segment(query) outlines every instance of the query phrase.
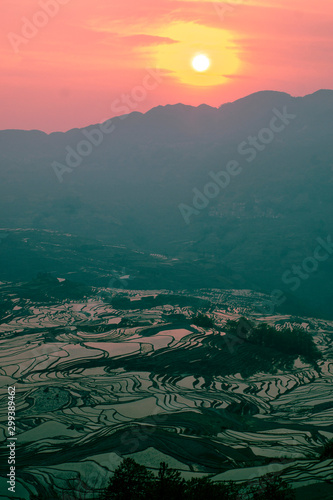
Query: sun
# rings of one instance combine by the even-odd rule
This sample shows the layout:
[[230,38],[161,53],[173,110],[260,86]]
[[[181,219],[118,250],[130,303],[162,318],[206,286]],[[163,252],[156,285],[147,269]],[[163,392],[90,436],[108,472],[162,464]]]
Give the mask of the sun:
[[233,34],[227,30],[205,26],[194,22],[173,22],[158,30],[155,34],[167,40],[160,44],[151,46],[150,51],[152,63],[155,67],[165,70],[168,78],[173,78],[184,85],[205,87],[214,86],[230,83],[230,76],[240,73],[241,64],[238,45],[233,40]]
[[202,72],[206,71],[209,67],[210,66],[210,62],[209,58],[205,55],[203,54],[202,54],[195,56],[192,60],[192,66],[194,70],[198,72]]

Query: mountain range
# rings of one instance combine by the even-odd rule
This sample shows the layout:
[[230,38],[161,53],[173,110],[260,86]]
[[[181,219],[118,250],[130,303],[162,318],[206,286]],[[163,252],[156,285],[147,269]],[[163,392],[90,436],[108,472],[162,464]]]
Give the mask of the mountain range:
[[[189,266],[191,272],[175,282],[173,288],[190,288],[194,286],[188,276],[192,273],[205,287],[218,288],[226,278],[230,287],[253,289],[273,296],[273,308],[287,308],[294,313],[333,318],[331,312],[333,261],[331,251],[332,221],[333,154],[332,150],[333,90],[321,90],[305,97],[294,97],[282,92],[262,91],[216,108],[205,105],[194,107],[181,104],[156,107],[144,114],[135,112],[84,128],[48,134],[40,131],[0,130],[0,227],[9,232],[14,229],[50,231],[95,241],[97,245],[124,246],[130,251],[161,255],[170,260],[177,259]],[[0,277],[8,279],[15,277],[15,250],[8,252],[10,238],[1,239],[0,252],[2,267]],[[68,250],[62,236],[60,245],[64,256]],[[45,252],[40,245],[40,256],[45,258]],[[37,264],[31,268],[31,275],[37,270]],[[327,245],[319,250],[320,241]]]

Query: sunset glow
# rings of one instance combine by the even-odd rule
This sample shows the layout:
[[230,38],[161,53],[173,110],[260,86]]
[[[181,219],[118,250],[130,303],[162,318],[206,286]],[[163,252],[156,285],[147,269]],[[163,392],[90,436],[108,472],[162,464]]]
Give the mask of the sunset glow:
[[[323,0],[315,5],[308,0],[266,0],[220,3],[210,1],[164,0],[150,0],[117,2],[78,0],[2,0],[0,10],[3,35],[0,42],[1,72],[2,77],[0,86],[2,105],[1,109],[0,128],[36,128],[48,131],[68,129],[102,121],[114,115],[114,100],[122,100],[122,94],[130,94],[148,79],[146,68],[160,72],[156,87],[151,82],[145,95],[134,102],[131,109],[144,112],[157,105],[180,102],[193,105],[204,103],[217,106],[263,89],[280,90],[296,95],[305,95],[321,88],[330,88],[333,80],[333,68],[329,63],[333,36],[331,28],[333,16],[330,0]],[[205,71],[195,70],[192,61],[198,54],[205,54],[211,63]]]
[[[230,34],[224,30],[205,26],[194,23],[176,23],[169,26],[162,32],[163,37],[177,41],[176,43],[159,45],[152,52],[152,63],[156,62],[158,67],[168,71],[170,75],[178,82],[187,86],[219,86],[228,81],[225,75],[232,75],[237,74],[240,62],[237,56],[237,49],[232,43]],[[205,57],[208,62],[204,70],[199,70],[193,66],[193,54],[200,56],[199,64],[202,64],[202,57]],[[192,60],[191,66],[188,62]],[[193,68],[197,70],[194,73]],[[211,65],[208,61],[212,61]]]

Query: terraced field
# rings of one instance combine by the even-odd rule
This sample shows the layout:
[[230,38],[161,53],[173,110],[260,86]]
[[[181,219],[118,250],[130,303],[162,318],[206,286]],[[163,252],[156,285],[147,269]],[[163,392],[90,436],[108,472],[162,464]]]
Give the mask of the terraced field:
[[[249,291],[232,291],[202,290],[191,296],[185,293],[93,290],[79,299],[43,299],[46,290],[39,296],[40,288],[35,287],[32,299],[25,285],[2,284],[0,289],[10,297],[2,311],[0,344],[1,412],[0,440],[5,445],[7,385],[16,386],[17,424],[17,493],[10,498],[29,498],[29,493],[55,486],[69,498],[91,498],[103,487],[123,457],[128,456],[155,470],[162,460],[181,471],[184,477],[212,475],[217,480],[231,480],[245,483],[270,471],[282,471],[285,479],[297,488],[320,482],[333,484],[332,460],[318,461],[324,443],[333,438],[333,405],[332,396],[333,358],[332,354],[333,322],[286,316],[260,317],[253,306],[261,297]],[[243,338],[226,334],[227,320],[235,320],[242,315],[258,323],[265,321],[280,328],[284,324],[297,325],[311,333],[323,357],[316,363],[309,363],[298,357],[287,355],[281,351],[255,346]],[[2,445],[0,491],[6,491],[7,449]],[[194,319],[199,309],[212,319],[213,327],[199,327]]]

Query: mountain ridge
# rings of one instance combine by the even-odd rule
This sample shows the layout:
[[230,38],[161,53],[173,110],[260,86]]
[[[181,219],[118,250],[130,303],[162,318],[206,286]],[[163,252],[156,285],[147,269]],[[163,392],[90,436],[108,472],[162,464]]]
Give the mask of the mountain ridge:
[[[103,133],[99,125],[48,135],[38,131],[0,131],[0,227],[46,229],[96,239],[108,244],[123,245],[133,250],[166,255],[191,263],[194,274],[198,260],[220,276],[226,268],[243,277],[243,287],[270,293],[275,289],[282,290],[285,297],[290,295],[290,289],[282,280],[284,274],[312,258],[319,238],[330,238],[333,222],[332,184],[333,154],[331,144],[331,132],[333,124],[333,90],[323,90],[304,97],[293,97],[286,93],[265,91],[217,108],[176,105],[155,108],[145,114],[135,113],[111,119],[115,126],[111,134]],[[313,268],[294,295],[294,301],[319,315],[331,313],[328,298],[332,296],[329,281],[333,274],[333,258],[324,262],[314,263]],[[186,221],[180,208],[186,205],[191,217]],[[54,165],[64,169],[60,178],[55,174]],[[213,179],[223,178],[228,180],[218,186]],[[204,271],[202,267],[197,280],[204,279]],[[234,168],[233,175],[226,173],[232,164]],[[89,150],[86,156],[82,144]]]
[[[233,105],[243,103],[259,97],[284,97],[294,99],[304,99],[324,96],[325,98],[329,97],[333,99],[333,89],[320,89],[312,93],[301,96],[293,96],[287,92],[270,90],[257,91],[243,97],[227,102],[223,103],[216,107],[203,103],[196,106],[182,103],[159,105],[155,106],[144,112],[136,111],[135,110],[127,114],[118,115],[108,118],[108,120],[123,119],[130,116],[134,117],[137,116],[143,116],[151,114],[151,112],[155,113],[155,110],[176,109],[180,107],[190,109],[216,111],[225,110],[223,109]],[[46,135],[47,136],[52,136],[55,134],[66,134],[73,131],[79,131],[87,128],[96,127],[104,122],[97,122],[83,127],[76,127],[63,131],[55,131],[48,133],[38,129],[21,129],[17,128],[11,129],[1,129],[0,134],[4,132],[38,132]]]

